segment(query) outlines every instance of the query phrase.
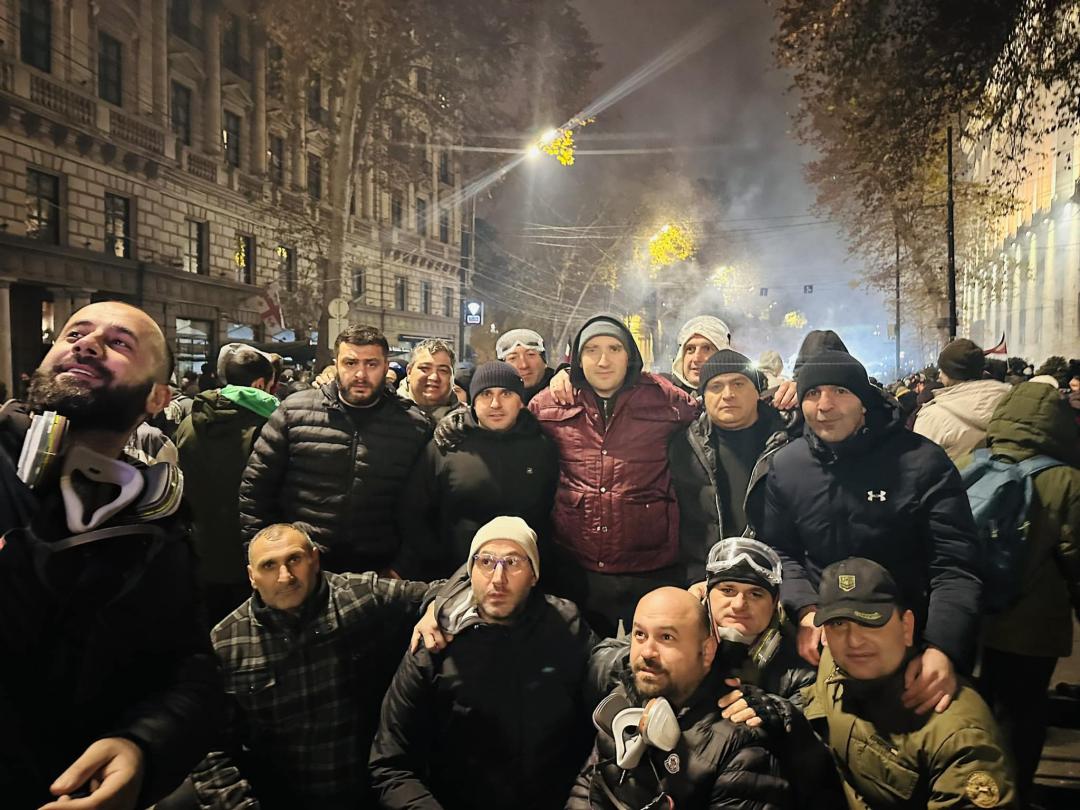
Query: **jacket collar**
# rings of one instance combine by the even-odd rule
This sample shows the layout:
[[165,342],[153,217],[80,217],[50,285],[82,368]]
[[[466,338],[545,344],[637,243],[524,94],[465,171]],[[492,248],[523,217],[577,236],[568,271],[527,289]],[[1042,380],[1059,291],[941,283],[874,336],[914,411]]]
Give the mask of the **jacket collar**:
[[320,572],[320,581],[296,614],[272,608],[266,605],[256,591],[251,598],[253,624],[257,626],[265,626],[273,632],[298,632],[318,619],[327,609],[331,601],[332,594],[327,572]]

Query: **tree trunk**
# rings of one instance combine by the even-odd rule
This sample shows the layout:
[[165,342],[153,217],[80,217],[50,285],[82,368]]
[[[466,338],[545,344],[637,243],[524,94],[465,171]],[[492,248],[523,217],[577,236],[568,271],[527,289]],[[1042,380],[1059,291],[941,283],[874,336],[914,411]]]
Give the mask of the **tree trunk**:
[[354,177],[354,143],[357,136],[356,118],[360,105],[360,90],[364,60],[351,60],[347,67],[336,125],[330,128],[331,137],[330,156],[328,163],[328,196],[329,209],[328,248],[322,281],[322,305],[319,315],[319,344],[317,350],[317,365],[320,369],[332,361],[331,347],[336,335],[330,335],[329,303],[341,295],[344,287],[343,280],[346,237],[350,198]]

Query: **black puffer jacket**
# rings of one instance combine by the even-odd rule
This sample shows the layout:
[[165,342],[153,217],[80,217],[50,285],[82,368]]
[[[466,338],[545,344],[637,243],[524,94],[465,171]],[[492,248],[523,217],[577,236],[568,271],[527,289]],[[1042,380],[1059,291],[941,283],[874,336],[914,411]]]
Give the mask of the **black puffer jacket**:
[[418,409],[387,391],[374,411],[360,415],[361,422],[356,421],[339,399],[336,381],[322,387],[290,395],[268,420],[256,442],[240,485],[240,508],[243,539],[248,542],[262,527],[279,522],[296,522],[304,526],[315,540],[329,549],[322,560],[325,568],[334,572],[380,570],[389,566],[398,550],[399,542],[394,511],[399,493],[415,461],[432,433],[429,423]]
[[[599,731],[593,752],[573,787],[565,810],[645,808],[663,791],[671,798],[675,808],[739,808],[743,810],[760,810],[789,807],[791,788],[781,774],[779,764],[766,747],[761,733],[722,718],[716,700],[726,689],[715,672],[707,676],[685,707],[676,712],[682,735],[672,753],[649,747],[637,768],[625,772],[615,763],[615,741],[609,733]],[[629,670],[622,670],[620,685],[614,690],[627,698],[632,705],[641,706],[645,702],[635,692]],[[657,807],[670,806],[661,802]]]
[[[747,526],[725,526],[723,518],[724,511],[722,501],[729,489],[726,482],[718,484],[717,455],[711,439],[712,432],[719,429],[712,424],[708,413],[703,413],[684,430],[673,435],[668,450],[669,464],[679,506],[680,525],[680,561],[686,565],[686,585],[704,580],[706,559],[710,548],[723,537],[743,534]],[[764,436],[760,455],[749,475],[749,482],[743,500],[743,510],[752,529],[754,515],[760,515],[764,498],[764,486],[758,486],[764,479],[769,457],[789,440],[788,430],[791,420],[766,403],[760,402],[758,406],[760,427]]]
[[561,806],[587,753],[591,735],[588,710],[581,697],[589,653],[595,639],[572,602],[545,595],[534,589],[521,617],[513,625],[475,623],[457,630],[454,640],[441,654],[422,650],[403,659],[384,702],[380,727],[371,750],[371,780],[381,807],[390,810],[476,810],[550,810]]
[[807,427],[803,437],[788,444],[774,456],[768,478],[760,537],[776,549],[784,563],[781,596],[791,616],[816,603],[821,571],[829,564],[854,555],[873,559],[888,569],[925,625],[925,641],[946,653],[960,671],[970,671],[977,637],[980,590],[978,550],[972,514],[958,472],[943,450],[931,441],[904,429],[895,400],[883,397],[881,406],[868,409],[866,426],[844,442],[831,446],[824,443]]
[[541,559],[547,559],[551,532],[551,513],[559,470],[558,454],[552,441],[542,432],[534,416],[522,408],[514,426],[506,431],[483,430],[470,410],[444,417],[457,423],[452,447],[434,437],[416,464],[403,491],[399,519],[402,546],[393,569],[407,579],[429,580],[447,577],[464,562],[477,529],[499,515],[522,517],[538,535]]
[[[208,749],[225,698],[197,596],[194,555],[189,542],[186,509],[161,520],[140,524],[143,532],[98,540],[52,553],[51,544],[70,535],[58,486],[49,484],[31,492],[18,478],[13,457],[0,451],[0,686],[0,805],[6,808],[33,808],[52,800],[47,788],[95,740],[113,735],[134,740],[144,752],[146,769],[138,806],[149,806],[174,789]],[[0,420],[0,447],[19,447],[30,420],[26,411],[8,411]],[[101,527],[125,525],[123,511]]]
[[[781,627],[781,642],[776,652],[763,668],[749,659],[749,647],[729,640],[720,644],[712,668],[713,677],[709,681],[716,690],[713,696],[714,700],[736,688],[723,682],[729,678],[739,678],[745,692],[749,692],[745,685],[756,687],[766,694],[776,710],[769,725],[762,727],[763,745],[777,758],[781,773],[791,786],[792,798],[790,806],[802,810],[833,810],[844,805],[842,792],[829,754],[800,713],[803,706],[802,689],[814,682],[817,672],[798,655],[795,628],[786,621]],[[606,640],[595,647],[590,658],[587,702],[594,705],[619,685],[630,667],[630,638]]]

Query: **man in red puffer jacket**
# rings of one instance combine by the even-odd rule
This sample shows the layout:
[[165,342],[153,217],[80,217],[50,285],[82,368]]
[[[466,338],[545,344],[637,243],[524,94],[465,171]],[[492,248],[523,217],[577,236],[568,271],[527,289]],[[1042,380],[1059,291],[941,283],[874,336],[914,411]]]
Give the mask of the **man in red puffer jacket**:
[[666,454],[669,436],[685,427],[698,415],[698,407],[686,393],[658,375],[642,372],[642,357],[632,335],[617,317],[598,314],[587,321],[572,343],[570,378],[575,388],[571,404],[559,406],[550,390],[541,391],[528,405],[546,434],[558,445],[560,473],[553,516],[556,549],[562,552],[557,572],[547,588],[577,601],[590,625],[601,635],[612,635],[620,618],[629,626],[635,605],[643,594],[663,585],[682,585],[683,574],[679,566],[679,520]]

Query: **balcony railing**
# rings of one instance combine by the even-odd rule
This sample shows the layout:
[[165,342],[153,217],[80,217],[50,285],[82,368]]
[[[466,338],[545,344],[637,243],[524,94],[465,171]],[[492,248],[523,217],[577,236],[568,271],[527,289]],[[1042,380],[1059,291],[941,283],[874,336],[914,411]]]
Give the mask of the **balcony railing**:
[[31,101],[53,111],[61,114],[73,121],[91,127],[95,122],[96,105],[92,100],[36,74],[30,74],[30,95]]
[[212,183],[217,183],[217,163],[211,159],[189,151],[187,154],[187,171],[194,176],[208,181]]
[[264,186],[263,182],[259,179],[246,174],[240,173],[238,179],[238,187],[239,191],[252,200],[262,199]]
[[160,154],[164,154],[165,146],[165,137],[163,131],[114,110],[109,110],[110,130],[112,134],[121,139],[147,150]]

